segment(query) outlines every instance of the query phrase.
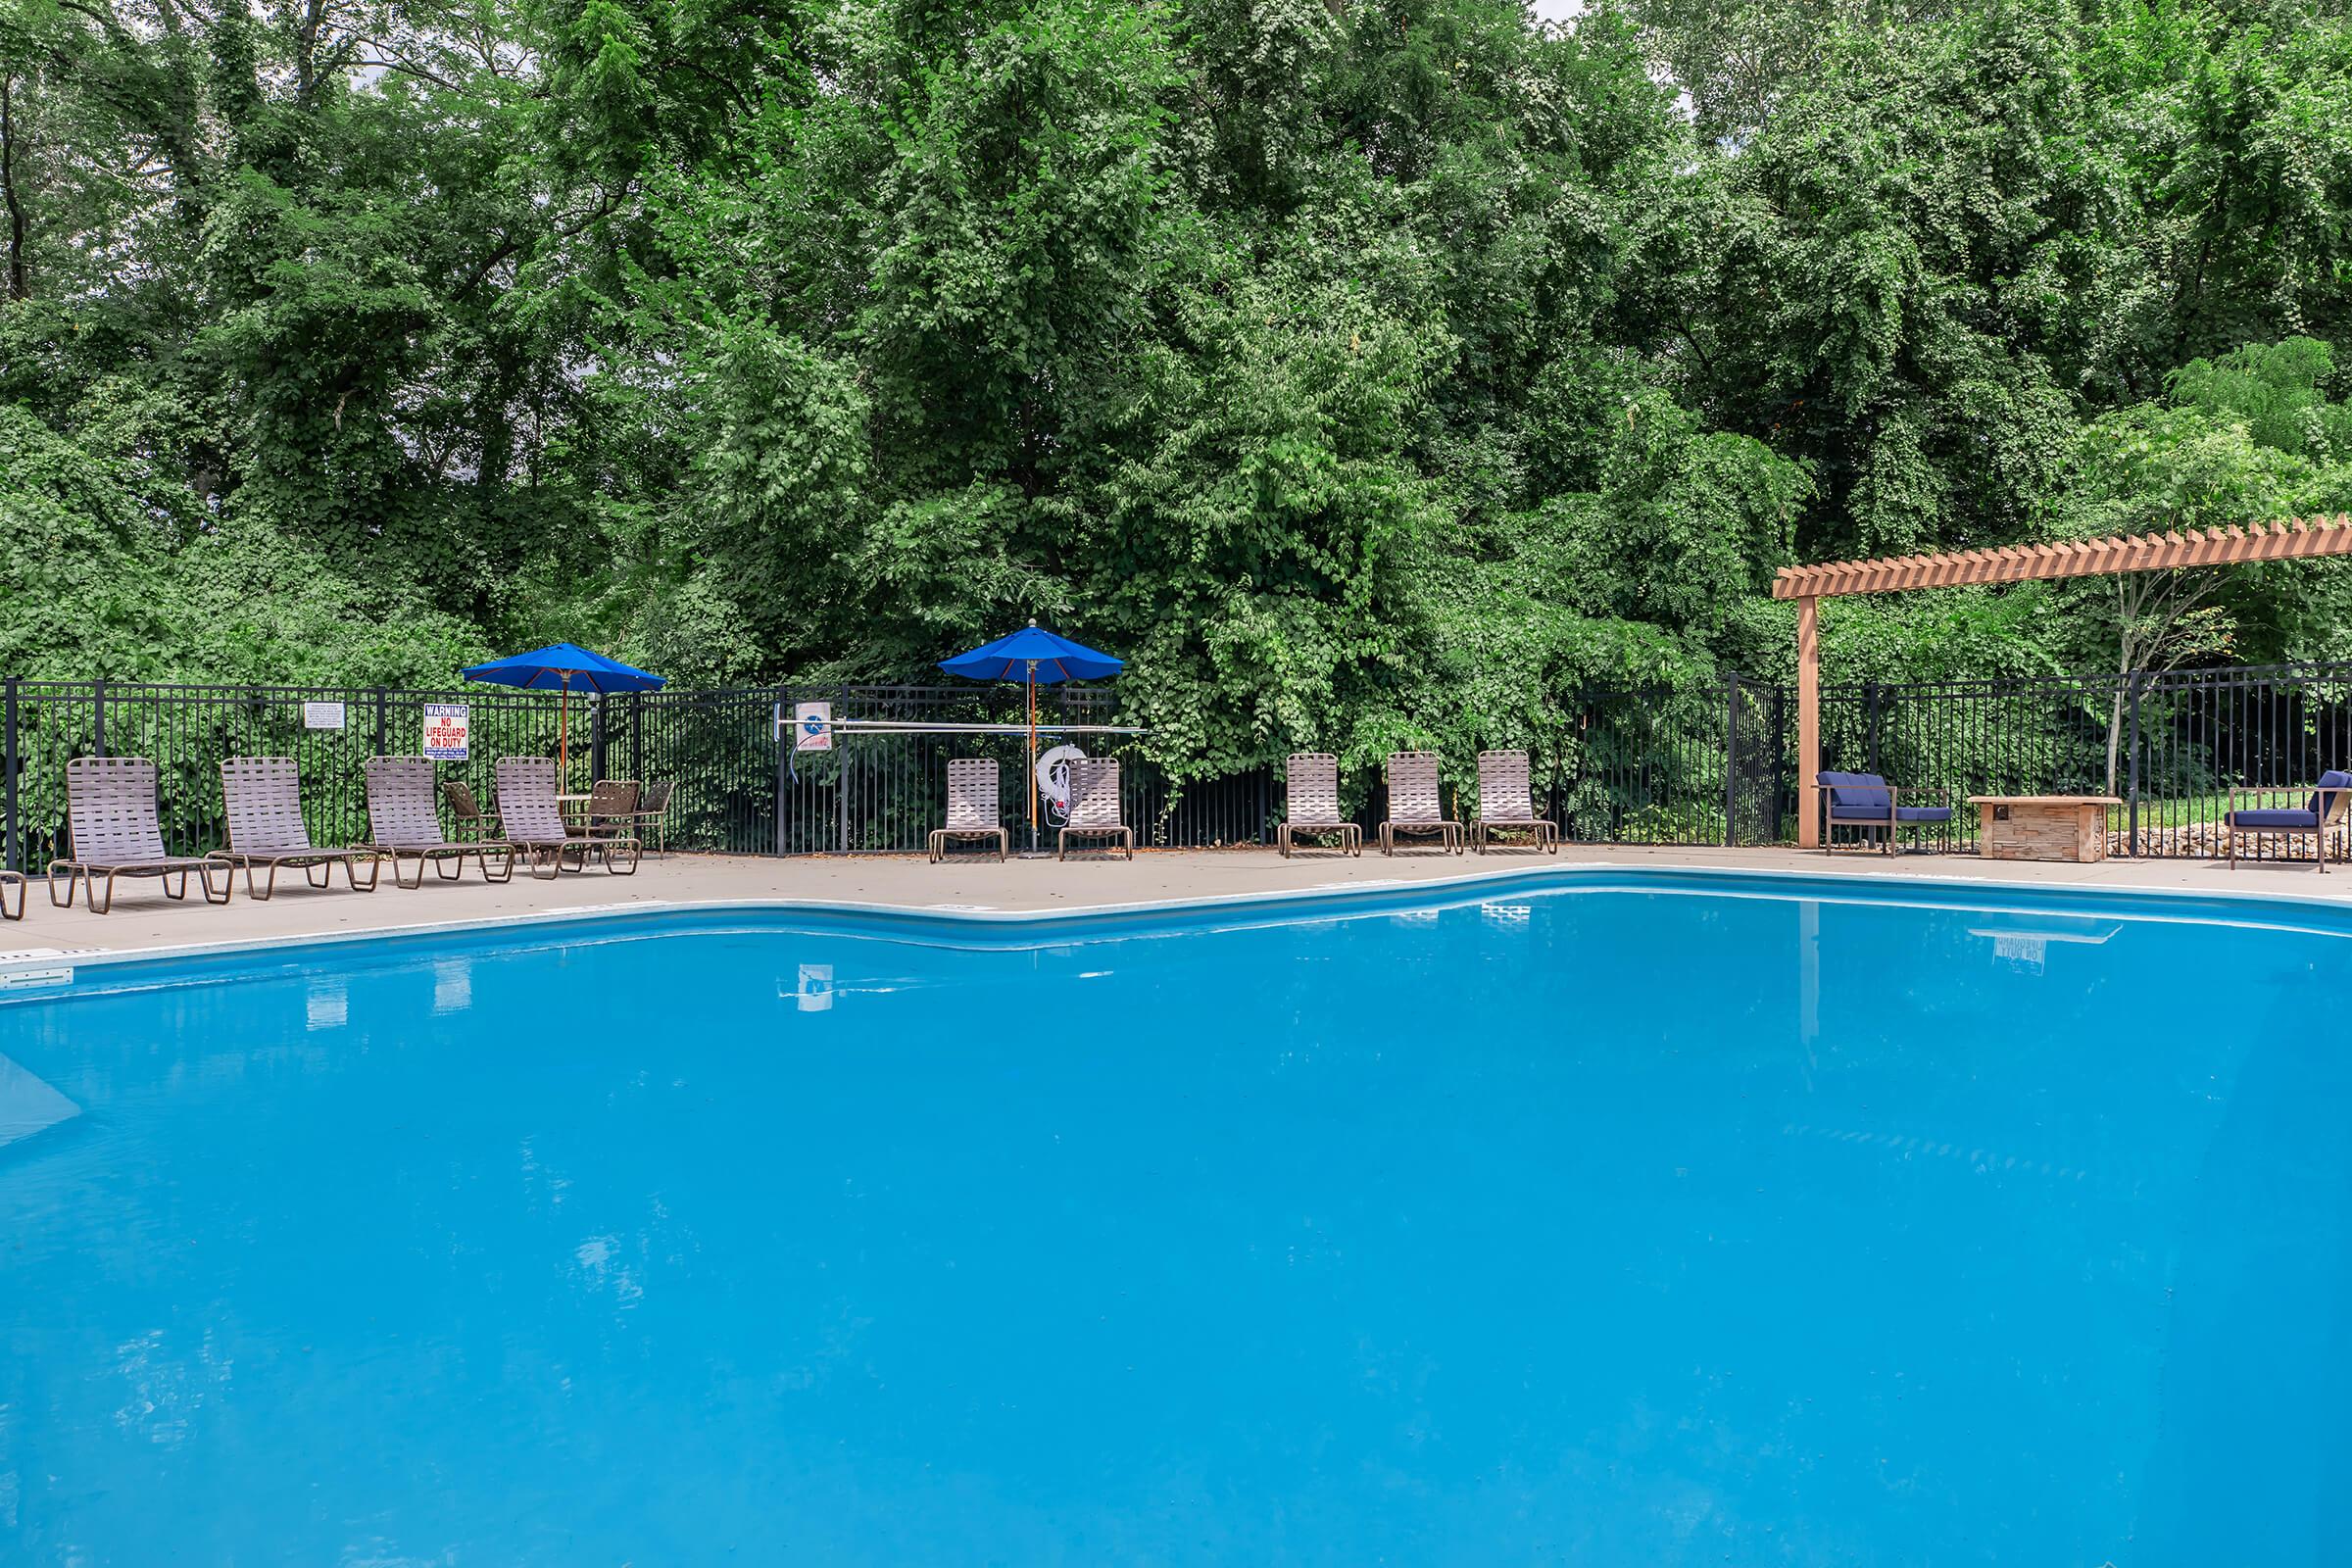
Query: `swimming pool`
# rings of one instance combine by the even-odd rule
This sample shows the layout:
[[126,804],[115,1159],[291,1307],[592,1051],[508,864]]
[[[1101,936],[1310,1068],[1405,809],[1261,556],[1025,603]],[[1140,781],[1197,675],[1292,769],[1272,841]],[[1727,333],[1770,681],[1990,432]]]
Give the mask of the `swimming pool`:
[[1573,872],[1239,909],[1026,926],[722,909],[81,972],[70,997],[0,1005],[0,1561],[28,1564],[1362,1563],[2314,1563],[2337,1559],[2352,1493],[2352,1068],[2341,1046],[2352,917],[2307,907]]

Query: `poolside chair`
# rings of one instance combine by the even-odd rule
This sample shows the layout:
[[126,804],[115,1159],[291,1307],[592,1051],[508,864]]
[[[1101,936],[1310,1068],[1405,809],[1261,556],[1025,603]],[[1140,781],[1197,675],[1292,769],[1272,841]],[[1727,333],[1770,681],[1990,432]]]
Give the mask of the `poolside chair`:
[[2238,840],[2243,834],[2275,835],[2289,841],[2306,835],[2313,838],[2319,872],[2327,872],[2327,835],[2343,821],[2348,802],[2352,802],[2352,771],[2330,770],[2322,773],[2315,789],[2301,808],[2238,808],[2240,796],[2258,800],[2263,796],[2300,792],[2231,788],[2229,795],[2230,809],[2224,815],[2230,866],[2234,870],[2238,859]]
[[497,813],[483,808],[468,785],[459,780],[452,779],[441,782],[441,791],[461,838],[485,839],[493,842],[500,840],[500,821]]
[[1479,812],[1472,825],[1472,847],[1481,855],[1495,842],[1493,836],[1495,829],[1530,832],[1536,851],[1558,853],[1558,824],[1538,816],[1533,803],[1530,754],[1525,751],[1485,751],[1479,754]]
[[[344,867],[348,886],[355,891],[374,891],[380,874],[380,857],[373,849],[315,846],[301,810],[299,766],[292,758],[224,759],[220,766],[227,830],[226,847],[207,857],[244,870],[249,897],[265,902],[273,896],[275,874],[282,865],[302,868],[307,886],[322,890],[331,886],[331,872],[338,862]],[[367,884],[358,883],[356,865],[363,858],[370,867]],[[255,867],[268,866],[267,882],[256,888]]]
[[[497,805],[507,841],[525,857],[532,876],[553,880],[566,869],[584,871],[591,857],[602,858],[609,873],[626,875],[636,872],[642,851],[638,838],[622,831],[603,838],[572,834],[564,822],[559,800],[558,764],[550,759],[508,758],[496,763]],[[625,870],[614,858],[624,850],[628,857]]]
[[[222,882],[216,895],[211,875],[218,863],[202,857],[174,857],[166,852],[159,824],[157,764],[145,759],[84,757],[67,763],[70,857],[52,861],[48,874],[53,906],[71,907],[76,878],[85,886],[85,904],[94,912],[110,912],[117,876],[155,876],[170,899],[185,899],[189,872],[198,874],[207,904],[227,904],[233,889],[233,874],[221,866]],[[58,873],[66,871],[64,898],[59,897]],[[105,876],[103,899],[97,878]]]
[[1925,793],[1939,797],[1943,804],[1933,806],[1902,806],[1900,797],[1905,793],[1876,774],[1824,771],[1816,775],[1827,818],[1821,844],[1825,854],[1832,851],[1838,827],[1858,829],[1866,846],[1882,832],[1886,835],[1883,853],[1892,855],[1897,832],[1904,827],[1916,831],[1930,827],[1949,827],[1954,814],[1948,791],[1910,791],[1915,795]]
[[947,765],[947,804],[945,824],[928,834],[928,858],[934,864],[944,858],[947,842],[959,838],[994,839],[1000,862],[1008,857],[1009,835],[1002,820],[999,763],[992,759],[952,759]]
[[641,792],[636,810],[631,814],[630,827],[641,839],[650,828],[657,840],[657,854],[666,856],[666,816],[675,786],[673,781],[658,780],[646,784]]
[[1445,816],[1442,803],[1438,755],[1430,752],[1393,753],[1387,762],[1389,815],[1380,826],[1380,844],[1384,855],[1394,856],[1397,833],[1439,834],[1444,850],[1461,854],[1462,828],[1459,821]]
[[635,781],[598,780],[593,784],[583,814],[581,836],[599,841],[631,836],[641,789]]
[[[369,828],[369,848],[392,858],[396,886],[420,888],[428,860],[444,882],[461,879],[467,857],[474,858],[487,882],[504,883],[512,879],[516,854],[513,846],[499,839],[452,840],[444,833],[436,805],[435,762],[423,757],[376,757],[364,765]],[[403,876],[403,861],[410,857],[416,859],[414,879]],[[499,870],[492,871],[491,856],[499,857]]]
[[1068,817],[1059,833],[1057,858],[1066,859],[1070,836],[1118,838],[1128,859],[1133,858],[1133,831],[1123,822],[1120,762],[1112,759],[1079,758],[1068,764],[1071,796]]
[[1361,855],[1361,827],[1344,815],[1339,803],[1337,758],[1329,753],[1291,754],[1286,764],[1286,816],[1278,831],[1278,849],[1288,858],[1296,850],[1296,835],[1303,833],[1340,835],[1340,853]]
[[[24,917],[28,893],[28,880],[24,873],[0,868],[0,918],[21,920]],[[8,890],[13,887],[16,893],[13,909],[8,906]]]

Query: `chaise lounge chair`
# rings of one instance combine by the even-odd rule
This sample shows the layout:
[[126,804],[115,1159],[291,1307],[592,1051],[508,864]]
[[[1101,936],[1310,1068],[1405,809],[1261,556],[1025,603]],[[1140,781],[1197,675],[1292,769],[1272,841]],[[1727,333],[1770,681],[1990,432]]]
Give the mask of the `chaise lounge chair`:
[[[277,868],[288,865],[302,868],[307,886],[322,890],[330,886],[332,869],[339,861],[352,891],[374,891],[380,874],[380,856],[370,848],[321,848],[313,843],[301,809],[299,768],[295,760],[283,758],[228,759],[220,763],[228,845],[207,857],[244,870],[249,897],[264,902],[272,897]],[[358,883],[356,865],[364,858],[370,868],[368,883]],[[254,873],[257,864],[269,867],[267,881],[257,889]]]
[[[166,852],[160,829],[156,763],[144,759],[84,757],[67,763],[70,857],[52,861],[48,872],[53,906],[71,907],[76,878],[85,885],[85,904],[94,912],[109,913],[117,876],[157,876],[168,898],[185,899],[189,872],[198,874],[207,904],[228,904],[233,888],[233,874],[222,866],[222,883],[216,896],[211,873],[219,863],[202,857],[174,857]],[[66,871],[64,898],[59,897],[58,872]],[[103,898],[97,878],[105,876]]]
[[[377,757],[364,764],[371,849],[393,858],[396,886],[420,888],[428,860],[443,881],[460,880],[467,857],[475,859],[488,883],[510,882],[516,858],[514,847],[499,839],[452,840],[444,834],[436,806],[435,763],[423,757]],[[402,867],[405,857],[416,859],[414,879],[404,878]],[[500,858],[500,868],[494,873],[489,860],[494,854]],[[443,868],[453,860],[455,869]]]
[[[553,880],[565,869],[584,871],[590,857],[602,858],[609,874],[628,875],[637,871],[642,846],[635,836],[621,832],[603,837],[571,834],[564,820],[558,794],[558,764],[547,759],[508,758],[496,763],[497,806],[507,842],[526,857],[532,876]],[[615,862],[615,855],[625,850],[629,860],[625,870]]]
[[1338,790],[1338,760],[1333,754],[1307,753],[1290,755],[1286,766],[1286,816],[1278,831],[1278,849],[1286,858],[1296,850],[1296,834],[1339,834],[1341,854],[1361,855],[1361,827],[1342,814]]
[[1482,855],[1494,844],[1494,830],[1527,831],[1533,835],[1533,848],[1540,852],[1558,853],[1558,824],[1538,816],[1532,800],[1531,760],[1527,751],[1488,751],[1479,753],[1479,812],[1472,825],[1472,847]]
[[1440,834],[1444,850],[1461,854],[1462,828],[1459,821],[1443,815],[1438,755],[1429,751],[1393,754],[1388,760],[1389,816],[1380,826],[1380,844],[1384,855],[1395,856],[1397,833]]
[[1883,853],[1892,855],[1897,831],[1902,828],[1918,829],[1950,825],[1954,814],[1947,792],[1929,792],[1941,798],[1944,804],[1934,806],[1907,806],[1900,804],[1901,791],[1877,774],[1823,771],[1817,775],[1817,785],[1822,789],[1826,822],[1821,844],[1825,853],[1831,852],[1838,827],[1860,829],[1866,844],[1880,832],[1886,834]]
[[928,858],[935,864],[944,858],[948,841],[958,838],[994,839],[1000,861],[1008,857],[1009,835],[1002,820],[1000,774],[998,761],[988,759],[952,759],[947,765],[947,804],[945,824],[928,833]]
[[2352,802],[2352,771],[2330,770],[2322,773],[2315,789],[2301,808],[2239,808],[2240,796],[2259,801],[2262,796],[2296,792],[2231,788],[2229,798],[2230,808],[2223,817],[2229,848],[2229,865],[2234,870],[2238,859],[2238,839],[2242,834],[2275,835],[2289,840],[2305,836],[2313,837],[2319,871],[2324,875],[2327,865],[2327,835],[2343,821],[2348,802]]
[[1120,762],[1111,759],[1080,758],[1069,763],[1071,798],[1069,814],[1057,840],[1057,858],[1066,859],[1071,836],[1118,838],[1128,859],[1133,858],[1133,831],[1123,822]]

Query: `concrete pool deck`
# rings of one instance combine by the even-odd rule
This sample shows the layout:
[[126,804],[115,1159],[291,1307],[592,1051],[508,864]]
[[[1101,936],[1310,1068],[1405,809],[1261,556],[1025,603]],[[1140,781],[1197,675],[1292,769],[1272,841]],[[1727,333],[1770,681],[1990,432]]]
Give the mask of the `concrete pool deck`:
[[263,903],[238,894],[225,907],[168,901],[151,878],[119,882],[113,914],[53,908],[39,881],[30,888],[25,920],[0,925],[0,954],[51,951],[127,953],[293,941],[573,910],[751,901],[804,902],[1000,912],[1065,910],[1507,874],[1539,867],[1690,868],[1981,883],[2352,901],[2352,866],[2240,865],[2186,859],[2114,860],[2088,865],[1995,862],[1962,855],[1883,856],[1848,850],[1831,856],[1786,849],[1570,846],[1554,857],[1516,852],[1457,856],[1430,852],[1355,858],[1312,854],[1286,860],[1270,850],[1146,852],[1134,859],[1010,860],[968,858],[935,866],[916,857],[769,858],[680,854],[647,860],[635,877],[613,877],[598,869],[544,882],[519,873],[510,884],[485,885],[477,874],[408,891],[385,881],[374,893],[318,892],[281,875],[276,898]]

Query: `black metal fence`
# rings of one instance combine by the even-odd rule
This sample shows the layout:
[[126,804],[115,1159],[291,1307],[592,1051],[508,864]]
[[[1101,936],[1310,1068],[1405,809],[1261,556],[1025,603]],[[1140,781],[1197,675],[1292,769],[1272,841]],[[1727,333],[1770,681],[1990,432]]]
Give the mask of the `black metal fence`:
[[[1822,691],[1823,766],[1883,773],[1909,792],[2116,794],[2114,852],[2164,857],[2213,854],[2230,788],[2302,789],[2327,768],[2352,765],[2352,662],[2012,681],[1837,686]],[[1026,741],[1018,732],[839,731],[832,752],[795,752],[787,723],[797,703],[826,702],[835,719],[898,724],[1018,725],[1024,715],[1017,688],[791,686],[573,699],[568,710],[571,790],[607,776],[674,780],[668,840],[679,847],[752,854],[918,853],[944,812],[945,764],[951,756],[992,756],[1002,763],[1004,818],[1020,837],[1026,828]],[[310,828],[322,843],[366,838],[363,763],[369,756],[418,753],[427,705],[466,705],[470,755],[444,771],[486,794],[499,758],[558,755],[560,705],[551,696],[479,686],[448,692],[6,680],[0,687],[5,862],[37,869],[64,850],[66,762],[81,755],[148,756],[159,763],[166,843],[175,853],[197,853],[222,842],[219,762],[232,756],[289,756],[300,761]],[[1585,691],[1555,705],[1561,727],[1534,746],[1538,794],[1572,842],[1699,845],[1790,843],[1797,835],[1795,698],[1788,688],[1737,679],[1691,689]],[[1042,690],[1043,745],[1058,744],[1053,725],[1094,726],[1068,740],[1123,760],[1127,817],[1147,846],[1204,847],[1268,843],[1283,808],[1274,768],[1178,783],[1152,764],[1137,738],[1102,733],[1123,718],[1115,687]],[[1368,825],[1384,811],[1375,766],[1351,782]],[[1457,812],[1473,804],[1471,758],[1448,759]],[[1947,845],[1973,846],[1974,813],[1958,811]]]

